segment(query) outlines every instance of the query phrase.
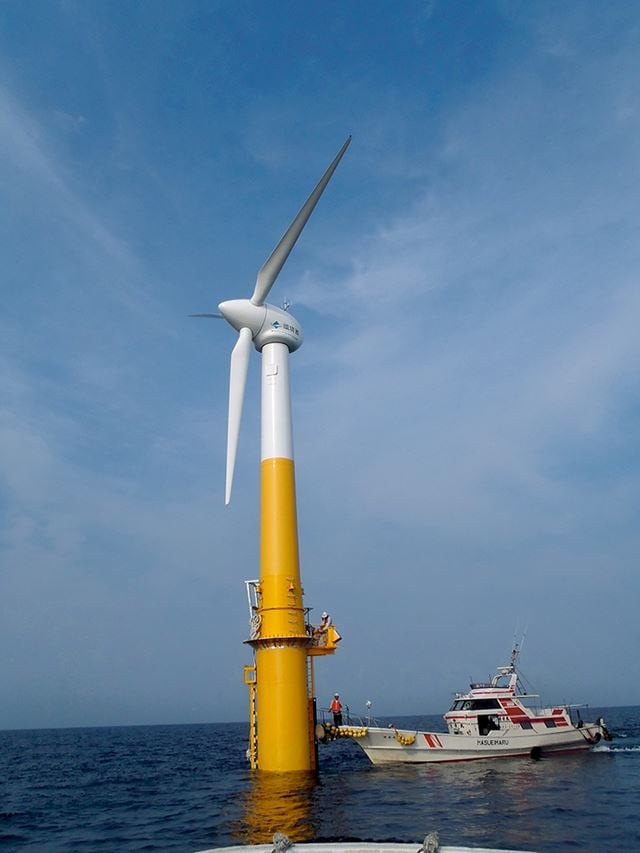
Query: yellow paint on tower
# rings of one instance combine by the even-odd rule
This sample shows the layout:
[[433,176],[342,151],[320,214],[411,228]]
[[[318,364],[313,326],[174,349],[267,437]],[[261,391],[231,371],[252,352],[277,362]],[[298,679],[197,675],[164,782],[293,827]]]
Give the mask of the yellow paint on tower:
[[307,642],[299,567],[294,462],[286,458],[271,458],[263,461],[261,467],[260,611],[261,621],[260,644],[256,649],[257,691],[258,769],[282,772],[311,770],[313,766],[312,743],[309,732],[307,673]]
[[284,646],[277,648],[262,647],[256,651],[256,664],[259,673],[257,711],[258,739],[258,766],[259,770],[283,772],[309,770],[313,767],[309,733],[308,704],[306,681],[306,652],[304,648],[292,646]]

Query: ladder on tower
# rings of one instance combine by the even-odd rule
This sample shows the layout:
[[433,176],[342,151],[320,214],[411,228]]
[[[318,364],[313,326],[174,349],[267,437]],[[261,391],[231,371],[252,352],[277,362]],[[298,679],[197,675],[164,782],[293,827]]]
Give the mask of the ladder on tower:
[[244,666],[244,681],[247,685],[249,689],[249,705],[250,709],[249,722],[249,745],[247,751],[251,769],[257,769],[258,765],[257,715],[256,712],[256,697],[257,671],[255,665]]
[[316,772],[318,768],[318,741],[316,736],[317,716],[317,711],[315,693],[314,664],[313,656],[307,654],[307,684],[308,706],[308,723],[311,763],[311,769]]

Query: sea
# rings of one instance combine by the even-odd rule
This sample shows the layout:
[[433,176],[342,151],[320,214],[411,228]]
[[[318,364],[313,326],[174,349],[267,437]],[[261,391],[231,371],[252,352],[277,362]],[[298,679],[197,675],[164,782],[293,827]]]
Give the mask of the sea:
[[[249,771],[246,758],[248,727],[246,723],[24,730],[0,731],[0,850],[5,851],[196,851],[239,844],[269,842],[277,830],[294,840],[408,842],[420,844],[428,832],[438,831],[441,844],[543,851],[640,851],[640,707],[592,709],[589,717],[603,715],[615,739],[587,753],[549,758],[488,760],[461,764],[372,766],[355,742],[342,740],[320,746],[318,779],[298,774],[262,774]],[[398,717],[394,722],[403,729],[443,729],[442,717]]]

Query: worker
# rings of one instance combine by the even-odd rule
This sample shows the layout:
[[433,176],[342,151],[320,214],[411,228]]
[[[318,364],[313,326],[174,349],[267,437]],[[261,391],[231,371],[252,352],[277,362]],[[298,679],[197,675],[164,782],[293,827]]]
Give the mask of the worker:
[[333,715],[333,722],[335,726],[342,726],[342,705],[340,701],[339,694],[336,692],[330,706],[330,709]]
[[331,618],[329,614],[325,610],[322,614],[321,620],[318,631],[322,632],[326,631],[331,624]]
[[328,638],[328,629],[331,624],[331,618],[328,613],[324,611],[319,625],[313,628],[313,636],[314,636],[316,645],[321,646],[326,646]]

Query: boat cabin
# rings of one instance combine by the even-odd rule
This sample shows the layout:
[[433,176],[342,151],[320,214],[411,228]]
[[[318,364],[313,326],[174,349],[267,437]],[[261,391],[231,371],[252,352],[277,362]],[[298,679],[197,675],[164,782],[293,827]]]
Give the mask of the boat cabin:
[[510,737],[521,734],[539,732],[558,727],[572,726],[569,710],[566,706],[551,708],[530,707],[524,703],[538,699],[537,695],[517,691],[520,685],[514,661],[508,666],[499,667],[490,682],[471,682],[469,692],[455,694],[452,706],[444,716],[450,734],[485,737],[492,736],[505,736],[508,731]]

